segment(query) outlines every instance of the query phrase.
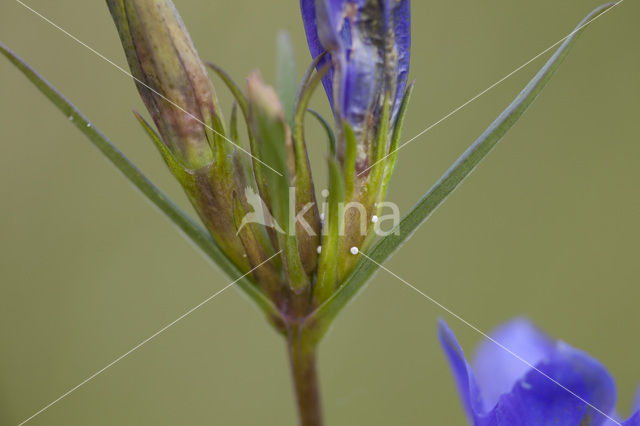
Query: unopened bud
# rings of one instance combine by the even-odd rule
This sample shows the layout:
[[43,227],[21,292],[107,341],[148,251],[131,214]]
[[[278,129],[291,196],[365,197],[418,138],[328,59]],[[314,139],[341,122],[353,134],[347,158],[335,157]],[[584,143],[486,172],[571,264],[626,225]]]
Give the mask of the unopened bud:
[[214,89],[180,16],[170,0],[106,0],[119,33],[136,85],[143,100],[161,134],[163,141],[186,168],[197,169],[210,163],[213,158],[213,137],[212,122],[217,113]]
[[252,106],[257,109],[256,113],[261,113],[266,114],[270,119],[284,121],[284,114],[282,105],[274,88],[264,83],[259,73],[254,71],[247,79],[248,95]]

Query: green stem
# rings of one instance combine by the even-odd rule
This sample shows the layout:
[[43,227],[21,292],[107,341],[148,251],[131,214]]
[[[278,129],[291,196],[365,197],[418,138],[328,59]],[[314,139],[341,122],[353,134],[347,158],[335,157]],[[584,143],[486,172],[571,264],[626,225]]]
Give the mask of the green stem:
[[316,350],[317,346],[314,339],[309,339],[308,331],[295,327],[289,331],[287,338],[287,344],[299,415],[300,426],[321,426],[323,422],[321,408],[319,384],[316,368]]

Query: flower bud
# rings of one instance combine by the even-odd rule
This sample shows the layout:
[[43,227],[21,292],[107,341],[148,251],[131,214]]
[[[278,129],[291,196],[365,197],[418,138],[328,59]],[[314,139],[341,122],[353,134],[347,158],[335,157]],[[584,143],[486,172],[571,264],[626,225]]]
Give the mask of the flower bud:
[[213,124],[219,122],[214,89],[180,16],[170,0],[106,0],[118,30],[137,88],[161,135],[163,142],[187,169],[197,169],[210,163],[213,158]]
[[392,104],[391,119],[395,118],[407,84],[410,50],[410,19],[409,0],[301,0],[301,9],[311,55],[315,58],[324,52],[329,52],[318,62],[318,69],[331,62],[332,68],[323,81],[328,96],[335,113],[348,122],[355,132],[359,133],[379,121],[384,100],[387,96]]
[[264,173],[264,182],[260,186],[275,220],[282,228],[282,232],[271,235],[275,246],[279,246],[283,253],[283,266],[290,287],[298,295],[309,288],[310,283],[301,258],[299,248],[299,242],[296,236],[296,226],[290,222],[290,218],[295,215],[295,201],[290,198],[290,188],[293,184],[293,178],[295,174],[295,163],[291,132],[286,122],[282,105],[274,89],[263,82],[259,74],[254,73],[247,80],[250,115],[250,123],[257,141],[257,153],[259,158],[266,163],[271,165],[277,173]]
[[403,106],[408,98],[407,82],[410,54],[410,0],[299,0],[309,48],[319,71],[329,67],[322,80],[337,123],[337,133],[335,155],[343,170],[346,208],[338,248],[338,255],[341,259],[338,268],[338,283],[348,275],[359,259],[349,255],[351,248],[364,249],[371,240],[373,227],[372,218],[379,213],[377,204],[384,200],[387,185],[395,164],[394,146],[398,140]]

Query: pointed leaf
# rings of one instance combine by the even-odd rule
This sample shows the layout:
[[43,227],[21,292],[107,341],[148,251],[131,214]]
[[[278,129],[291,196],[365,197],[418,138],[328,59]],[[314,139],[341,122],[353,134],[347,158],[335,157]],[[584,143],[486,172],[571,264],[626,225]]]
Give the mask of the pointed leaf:
[[[399,236],[394,233],[380,240],[367,254],[371,258],[378,263],[384,263],[448,197],[489,153],[505,134],[517,121],[532,103],[546,85],[567,55],[587,23],[617,3],[611,3],[597,8],[584,19],[516,98],[465,152],[458,159],[402,220],[399,226]],[[340,311],[364,286],[379,268],[374,264],[363,257],[354,270],[337,291],[308,318],[320,330],[318,338],[325,332],[333,319]]]
[[330,187],[328,202],[328,212],[324,226],[323,237],[320,256],[316,286],[314,290],[316,300],[320,302],[327,299],[334,291],[337,278],[338,264],[338,256],[340,237],[341,210],[340,206],[345,202],[345,190],[344,179],[338,163],[336,159],[329,157]]
[[277,90],[278,96],[282,104],[284,112],[287,122],[291,125],[293,119],[294,109],[297,87],[297,75],[294,50],[289,34],[285,31],[281,31],[278,35],[277,40]]
[[160,137],[153,128],[138,112],[134,110],[134,115],[151,139],[165,161],[165,163],[169,168],[177,179],[182,183],[188,174],[180,163],[162,141]]
[[397,162],[399,141],[402,133],[402,129],[404,125],[404,121],[408,105],[415,85],[415,80],[408,85],[398,111],[397,116],[392,135],[388,156],[385,160],[384,173],[382,181],[382,189],[380,195],[381,200],[385,198],[389,183]]
[[356,170],[357,148],[357,139],[353,130],[347,121],[343,121],[343,131],[345,143],[345,155],[343,169],[346,191],[349,197],[352,195],[355,186]]
[[210,62],[204,63],[212,70],[217,74],[230,91],[234,97],[244,115],[247,120],[248,118],[248,103],[246,97],[240,88],[230,76],[227,72],[217,65]]
[[294,206],[290,206],[290,189],[292,174],[293,148],[291,142],[291,133],[285,121],[282,106],[274,90],[262,82],[261,77],[255,73],[248,78],[248,94],[250,105],[250,121],[256,140],[258,149],[255,153],[264,162],[272,165],[282,176],[272,173],[265,174],[263,184],[267,191],[269,206],[276,221],[284,231],[277,235],[278,244],[283,251],[284,262],[287,276],[291,289],[298,293],[308,288],[309,281],[300,259],[295,230],[290,224],[291,210]]
[[336,143],[335,135],[331,127],[325,118],[318,112],[312,109],[307,109],[307,111],[313,115],[320,123],[327,135],[329,144],[329,151],[332,156],[335,156]]
[[[5,56],[65,115],[136,188],[177,226],[183,234],[199,248],[205,256],[215,263],[226,275],[233,279],[237,279],[243,275],[226,256],[204,228],[194,221],[146,177],[140,171],[116,146],[103,134],[71,103],[47,81],[18,56],[0,42],[0,52]],[[248,278],[244,277],[238,281],[239,285],[274,324],[283,322],[277,309],[266,296],[255,288]]]

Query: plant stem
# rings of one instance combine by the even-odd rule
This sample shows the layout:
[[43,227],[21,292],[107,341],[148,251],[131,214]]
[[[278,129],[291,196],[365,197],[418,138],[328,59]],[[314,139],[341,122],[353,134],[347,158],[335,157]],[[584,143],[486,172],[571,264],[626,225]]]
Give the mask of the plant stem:
[[300,328],[294,325],[289,331],[287,338],[287,346],[296,396],[300,422],[300,426],[322,426],[322,417],[320,397],[319,384],[316,368],[316,342],[310,338],[308,329]]

